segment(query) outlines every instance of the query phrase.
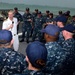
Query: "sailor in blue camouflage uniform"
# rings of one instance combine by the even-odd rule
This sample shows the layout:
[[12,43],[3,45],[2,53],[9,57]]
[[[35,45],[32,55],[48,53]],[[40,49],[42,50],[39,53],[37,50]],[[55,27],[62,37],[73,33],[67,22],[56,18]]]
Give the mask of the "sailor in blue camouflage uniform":
[[17,75],[46,75],[46,74],[42,72],[42,68],[45,67],[47,59],[47,50],[44,44],[38,41],[37,41],[30,43],[26,49],[26,60],[28,63],[28,65],[27,69],[24,70],[22,74],[14,74]]
[[75,39],[74,41],[73,36],[75,33],[75,27],[71,24],[67,24],[67,25],[62,28],[61,28],[63,36],[64,36],[65,41],[62,41],[62,47],[65,51],[67,53],[67,57],[63,63],[63,67],[64,71],[63,69],[61,75],[73,75],[75,72]]
[[12,37],[12,33],[10,31],[4,30],[0,30],[0,75],[12,75],[16,73],[19,73],[17,74],[21,73],[22,73],[22,72],[26,67],[26,63],[25,56],[13,50],[12,47],[13,42]]
[[[74,26],[75,26],[75,15],[72,16],[71,24]],[[75,33],[73,37],[75,40]]]
[[35,8],[35,12],[32,13],[33,17],[36,18],[38,14],[38,11],[40,10],[36,9]]
[[32,28],[31,32],[30,37],[32,37],[33,31],[34,30],[35,18],[37,17],[38,13],[38,9],[34,9],[36,10],[32,13],[33,19]]
[[[55,18],[57,23],[57,26],[60,28],[64,27],[66,24],[67,20],[65,16],[63,15],[61,16],[60,16],[57,18]],[[64,36],[63,38],[62,31],[61,33],[60,31],[59,38],[58,42],[60,46],[62,45],[61,42],[64,41]]]
[[19,30],[19,26],[20,22],[24,21],[23,20],[22,15],[18,12],[18,8],[16,6],[14,9],[14,17],[16,17],[18,21],[17,30],[17,34]]
[[[62,34],[64,38],[64,40],[60,42],[62,43],[62,47],[66,49],[67,48],[67,49],[74,49],[74,47],[71,48],[67,48],[67,47],[69,47],[70,44],[71,44],[71,46],[74,46],[73,44],[74,44],[75,40],[73,39],[73,35],[75,34],[75,27],[73,26],[73,24],[67,24],[67,25],[65,25],[63,28],[60,28],[60,31],[62,31]],[[67,40],[68,38],[69,37],[71,39]],[[66,43],[64,44],[64,43]],[[65,45],[65,44],[67,44]],[[67,33],[68,33],[68,34]],[[69,36],[68,35],[69,35]],[[66,45],[67,45],[67,46]]]
[[50,11],[48,10],[47,9],[44,16],[43,14],[43,16],[46,24],[46,19],[49,18]]
[[39,10],[38,14],[37,18],[36,16],[34,23],[35,21],[34,26],[34,28],[32,37],[32,41],[35,41],[37,35],[39,41],[40,39],[41,41],[41,35],[40,30],[42,29],[44,22],[44,20],[42,16],[42,14]]
[[60,67],[63,60],[65,56],[64,54],[65,54],[63,50],[62,51],[61,46],[57,43],[58,35],[59,37],[58,33],[59,35],[59,29],[60,31],[59,27],[55,26],[57,25],[49,24],[51,25],[46,26],[46,28],[41,30],[42,33],[44,33],[44,39],[46,40],[46,44],[45,45],[47,49],[48,53],[47,58],[47,64],[45,70],[44,68],[44,72],[48,73],[48,75],[57,75],[58,74],[59,75],[60,73],[60,69],[61,71]]
[[54,19],[53,18],[53,13],[50,13],[48,18],[47,16],[46,22],[47,26],[49,24],[53,24]]
[[71,23],[74,27],[75,25],[75,15],[73,16],[72,17]]
[[[65,31],[64,34],[65,41],[63,43],[62,48],[57,42],[57,40],[59,35],[57,34],[59,31],[58,27],[57,27],[54,25],[55,26],[51,25],[53,26],[49,25],[47,27],[41,31],[42,32],[44,33],[44,37],[46,41],[46,45],[45,43],[48,53],[47,60],[47,64],[45,69],[42,71],[49,74],[47,75],[73,75],[73,74],[75,70],[75,42],[72,37],[74,35],[72,35],[68,33],[67,32],[68,35],[65,34]],[[71,27],[73,28],[69,27],[72,29],[69,31],[74,31],[75,33],[75,28]],[[68,38],[65,37],[68,36]]]
[[28,8],[26,8],[26,11],[23,16],[23,23],[24,21],[22,28],[22,38],[20,42],[23,42],[25,37],[25,32],[27,32],[26,37],[26,42],[29,43],[29,36],[31,32],[32,26],[33,17],[30,13],[30,9]]

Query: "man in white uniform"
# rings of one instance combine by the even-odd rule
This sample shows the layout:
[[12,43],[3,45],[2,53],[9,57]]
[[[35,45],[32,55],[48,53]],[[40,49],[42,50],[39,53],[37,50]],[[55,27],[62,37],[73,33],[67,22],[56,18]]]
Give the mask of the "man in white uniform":
[[12,32],[14,42],[13,45],[14,50],[17,51],[19,47],[19,41],[17,33],[17,27],[18,23],[17,18],[12,17],[14,16],[13,11],[9,11],[8,14],[8,19],[3,22],[2,30],[3,29],[4,29],[8,30]]

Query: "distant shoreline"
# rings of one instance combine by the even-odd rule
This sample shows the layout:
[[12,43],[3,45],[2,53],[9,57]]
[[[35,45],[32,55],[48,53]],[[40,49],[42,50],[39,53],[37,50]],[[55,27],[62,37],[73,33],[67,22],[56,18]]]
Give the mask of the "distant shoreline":
[[43,5],[38,5],[32,4],[34,5],[28,4],[20,3],[22,4],[18,3],[19,4],[15,3],[12,3],[0,2],[2,4],[7,4],[11,5],[15,4],[15,5],[19,5],[31,6],[39,6],[46,7],[44,6],[49,7],[54,7],[61,8],[65,8],[70,9],[68,8],[73,9],[75,9],[75,7],[66,7],[62,6],[64,7],[60,6],[55,6]]
[[64,12],[68,10],[72,11],[71,12],[71,15],[75,15],[75,8],[71,8],[63,7],[59,7],[55,6],[57,7],[53,6],[48,6],[44,5],[46,6],[42,5],[32,5],[20,4],[6,3],[0,2],[0,10],[3,9],[13,9],[14,7],[18,7],[18,9],[23,12],[24,12],[26,7],[29,7],[31,12],[34,12],[35,9],[39,9],[39,11],[42,11],[40,12],[45,13],[46,10],[48,10],[55,15],[59,14],[58,13],[59,10],[60,12],[60,10]]

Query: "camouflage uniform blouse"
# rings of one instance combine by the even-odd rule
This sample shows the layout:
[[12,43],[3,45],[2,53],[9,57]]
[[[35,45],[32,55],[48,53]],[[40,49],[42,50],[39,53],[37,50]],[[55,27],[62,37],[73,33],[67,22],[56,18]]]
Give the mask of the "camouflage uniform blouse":
[[36,71],[25,69],[27,70],[23,70],[25,71],[21,74],[13,74],[16,75],[47,75],[45,74],[40,70],[41,71]]
[[10,48],[11,49],[5,48],[0,48],[0,75],[11,75],[17,73],[22,73],[22,72],[26,67],[26,65],[25,56],[15,51]]

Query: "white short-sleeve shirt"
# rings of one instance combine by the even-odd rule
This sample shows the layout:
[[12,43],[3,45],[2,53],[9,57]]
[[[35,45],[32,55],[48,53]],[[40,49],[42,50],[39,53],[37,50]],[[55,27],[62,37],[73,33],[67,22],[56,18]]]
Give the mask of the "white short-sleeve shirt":
[[3,29],[7,29],[12,23],[13,21],[14,23],[13,24],[13,28],[9,29],[10,32],[11,30],[12,34],[12,35],[17,34],[17,28],[18,22],[17,18],[13,18],[13,20],[11,21],[9,18],[3,22],[2,30]]

